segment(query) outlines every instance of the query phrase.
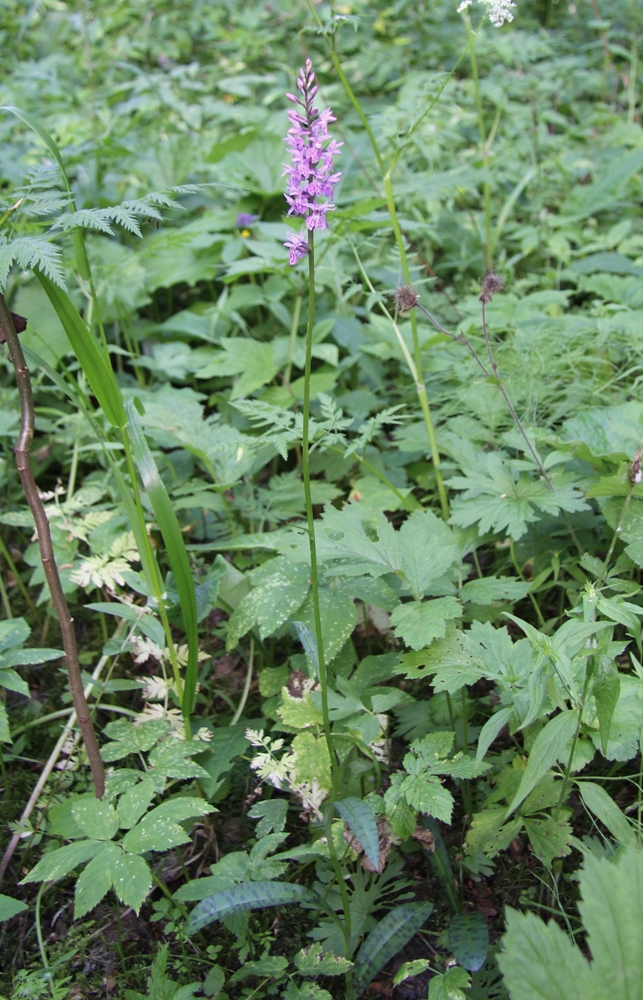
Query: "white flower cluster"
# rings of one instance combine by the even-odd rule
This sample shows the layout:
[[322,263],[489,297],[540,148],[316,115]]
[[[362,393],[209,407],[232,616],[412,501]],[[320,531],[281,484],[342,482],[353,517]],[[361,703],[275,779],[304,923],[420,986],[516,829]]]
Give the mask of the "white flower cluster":
[[322,820],[321,805],[328,793],[320,787],[317,778],[313,778],[312,783],[299,780],[296,769],[296,755],[291,751],[279,759],[275,754],[284,748],[284,740],[278,739],[274,740],[264,734],[263,730],[256,731],[248,729],[245,736],[252,745],[264,751],[256,754],[249,766],[257,772],[260,779],[268,782],[278,789],[286,788],[298,796],[302,802],[305,811],[319,820]]
[[[516,6],[513,0],[477,0],[482,3],[487,7],[487,13],[492,24],[497,27],[501,27],[506,22],[511,22],[514,17],[513,10]],[[458,7],[458,13],[466,12],[471,5],[472,0],[463,0]]]

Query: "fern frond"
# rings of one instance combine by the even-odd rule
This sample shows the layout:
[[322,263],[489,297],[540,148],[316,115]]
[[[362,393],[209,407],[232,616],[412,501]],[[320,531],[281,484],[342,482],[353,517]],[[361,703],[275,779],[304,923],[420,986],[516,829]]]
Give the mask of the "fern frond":
[[10,242],[0,236],[0,289],[4,291],[11,268],[14,263],[24,269],[38,269],[57,285],[66,291],[66,286],[63,267],[62,254],[59,248],[46,240],[29,236],[16,239]]

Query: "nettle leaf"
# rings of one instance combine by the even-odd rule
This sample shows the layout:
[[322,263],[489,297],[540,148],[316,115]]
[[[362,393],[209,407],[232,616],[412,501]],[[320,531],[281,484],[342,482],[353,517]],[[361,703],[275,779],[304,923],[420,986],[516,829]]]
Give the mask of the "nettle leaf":
[[89,839],[98,840],[112,840],[119,828],[119,817],[115,810],[112,806],[94,798],[88,798],[74,803],[71,810],[73,818],[76,824]]
[[169,729],[169,724],[164,720],[151,720],[135,726],[128,719],[120,719],[107,725],[104,732],[112,741],[101,749],[101,755],[104,761],[109,762],[119,760],[131,754],[136,754],[147,752],[166,735]]
[[375,870],[379,870],[380,855],[379,840],[376,819],[370,806],[361,799],[353,796],[334,803],[335,808],[356,838],[363,849],[366,856]]
[[331,953],[322,953],[322,948],[320,944],[314,944],[300,950],[295,956],[294,965],[302,976],[332,976],[344,974],[353,964],[348,960]]
[[462,615],[462,607],[455,597],[443,597],[422,602],[416,601],[399,605],[392,614],[390,619],[395,635],[413,649],[418,650],[430,645],[434,639],[446,636],[447,622]]
[[186,926],[188,934],[193,934],[218,919],[247,909],[263,909],[269,907],[305,902],[319,905],[319,899],[315,893],[300,885],[278,882],[257,882],[236,886],[232,889],[218,892],[198,904],[190,914]]
[[105,841],[89,841],[85,840],[77,843],[70,844],[46,854],[23,880],[20,884],[31,882],[44,882],[55,881],[62,878],[80,865],[88,861],[105,848]]
[[414,512],[404,523],[398,533],[399,559],[399,570],[402,574],[411,593],[416,599],[420,599],[429,585],[445,573],[457,558],[457,550],[453,533],[443,520],[428,510]]
[[592,956],[591,964],[554,920],[546,924],[534,915],[507,910],[507,931],[502,940],[503,950],[499,957],[499,964],[513,1000],[599,1000],[611,996],[624,1000],[639,1000],[643,978],[643,951],[640,946],[640,927],[643,922],[643,896],[638,889],[643,883],[643,853],[637,845],[630,845],[613,860],[586,854],[579,880],[582,900],[578,907],[587,933],[587,946]]
[[362,944],[356,958],[353,970],[355,991],[358,997],[362,994],[380,969],[384,967],[390,959],[397,955],[424,924],[433,911],[433,903],[405,903],[388,912]]

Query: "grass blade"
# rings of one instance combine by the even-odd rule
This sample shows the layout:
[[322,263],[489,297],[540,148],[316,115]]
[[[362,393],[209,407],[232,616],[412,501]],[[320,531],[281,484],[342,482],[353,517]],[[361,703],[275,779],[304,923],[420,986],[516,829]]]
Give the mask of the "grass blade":
[[173,507],[147,442],[134,404],[130,401],[126,405],[129,438],[131,442],[133,455],[143,486],[149,497],[159,529],[162,534],[171,568],[174,575],[188,643],[188,659],[183,693],[182,708],[184,716],[189,716],[193,708],[198,669],[198,631],[195,589],[183,536]]

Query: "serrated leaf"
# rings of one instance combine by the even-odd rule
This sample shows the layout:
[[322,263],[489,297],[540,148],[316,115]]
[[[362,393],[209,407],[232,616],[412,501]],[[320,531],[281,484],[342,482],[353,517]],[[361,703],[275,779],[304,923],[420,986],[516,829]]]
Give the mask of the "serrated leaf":
[[416,601],[399,605],[391,615],[390,622],[396,636],[413,649],[418,650],[430,645],[434,639],[446,636],[447,621],[462,616],[462,607],[454,597],[444,597],[421,602]]
[[331,777],[330,758],[327,744],[324,736],[305,731],[297,734],[292,743],[292,749],[295,756],[297,780],[312,783],[316,779],[321,789],[330,791],[331,785]]
[[578,721],[578,712],[567,710],[550,720],[536,738],[529,754],[529,759],[518,790],[507,812],[507,817],[512,813],[535,787],[541,779],[568,750],[568,746],[574,735]]
[[523,818],[524,826],[529,838],[531,846],[535,854],[545,865],[550,866],[554,859],[566,856],[571,852],[573,832],[569,823],[562,819],[557,820],[552,816],[547,816],[536,818],[530,816]]
[[193,777],[208,778],[208,772],[198,764],[190,759],[191,755],[203,752],[203,745],[197,742],[174,739],[168,739],[155,746],[149,756],[149,762],[151,766],[169,778],[184,779]]
[[375,871],[379,870],[380,858],[379,840],[376,819],[370,806],[361,799],[353,796],[334,803],[337,811],[359,842]]
[[268,907],[286,905],[292,903],[308,902],[318,904],[319,900],[315,893],[299,885],[279,882],[257,882],[236,886],[231,889],[218,892],[199,903],[190,914],[186,926],[187,934],[193,934],[222,917],[248,909],[262,909]]
[[507,577],[500,577],[491,576],[469,581],[463,585],[460,591],[461,601],[485,605],[491,604],[495,601],[516,601],[521,599],[529,593],[530,587],[529,583]]
[[[553,920],[547,924],[532,914],[520,914],[507,908],[507,932],[502,939],[503,949],[498,961],[513,1000],[599,1000],[599,995],[592,989],[589,965],[577,947],[573,945],[568,936]],[[613,985],[606,995],[619,996]]]
[[426,959],[418,959],[403,963],[396,973],[393,979],[393,985],[397,985],[409,978],[415,977],[425,971],[430,965],[430,960]]
[[147,752],[166,735],[169,727],[165,720],[151,720],[135,727],[128,719],[120,719],[105,726],[105,733],[112,741],[101,749],[101,755],[104,761],[109,762],[119,760],[128,755]]
[[489,945],[489,931],[483,915],[477,911],[466,914],[456,914],[452,919],[449,926],[449,945],[459,964],[470,972],[477,972],[483,965],[487,956]]
[[189,841],[189,838],[184,829],[178,824],[182,821],[214,812],[215,808],[198,797],[179,797],[163,803],[147,813],[137,825],[128,831],[122,842],[123,848],[130,853],[141,854],[150,850],[162,851]]
[[144,778],[139,783],[130,788],[119,798],[117,810],[120,821],[121,829],[129,829],[133,827],[147,810],[156,793],[156,782],[150,778]]
[[44,882],[55,881],[62,878],[74,869],[92,858],[104,848],[106,842],[102,841],[84,841],[64,846],[45,855],[23,880],[20,884],[40,881]]
[[0,922],[11,919],[19,913],[27,909],[27,904],[16,899],[0,893]]
[[73,803],[72,808],[72,815],[75,822],[87,838],[95,840],[111,840],[115,835],[119,827],[118,815],[112,806],[95,798],[88,799]]
[[135,854],[125,853],[114,862],[112,869],[112,879],[114,889],[118,897],[124,905],[129,906],[138,914],[142,905],[150,891],[152,884],[152,877],[149,867],[144,859]]
[[412,595],[419,600],[431,582],[444,574],[456,559],[457,553],[453,532],[442,519],[429,510],[414,512],[404,523],[398,533],[399,568]]
[[112,886],[113,865],[116,859],[122,856],[122,851],[118,845],[111,843],[105,843],[103,850],[91,860],[80,875],[75,887],[74,918],[78,919],[86,914],[100,902]]
[[398,954],[424,924],[433,911],[433,904],[428,903],[405,903],[388,912],[362,944],[355,961],[353,972],[355,992],[358,997],[362,994],[380,969],[384,967],[391,958]]
[[15,670],[11,669],[5,669],[0,667],[0,687],[19,693],[28,698],[30,697],[30,692],[28,684],[23,680]]
[[294,965],[302,976],[314,976],[323,975],[332,976],[344,974],[353,964],[348,960],[331,953],[322,953],[322,948],[320,944],[314,944],[300,950],[295,956]]
[[470,978],[465,969],[458,968],[456,967],[448,970],[445,974],[439,974],[432,977],[429,983],[429,991],[428,996],[429,1000],[468,1000],[468,995],[462,991],[469,986]]

